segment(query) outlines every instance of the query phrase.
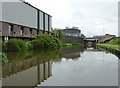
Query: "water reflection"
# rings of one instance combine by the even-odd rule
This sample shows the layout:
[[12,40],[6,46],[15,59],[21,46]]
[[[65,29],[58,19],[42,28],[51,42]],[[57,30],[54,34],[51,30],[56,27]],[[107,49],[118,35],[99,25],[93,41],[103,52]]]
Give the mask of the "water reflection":
[[59,50],[53,50],[55,51],[47,50],[44,50],[40,51],[28,52],[20,53],[22,52],[18,53],[7,53],[7,55],[9,59],[8,63],[3,64],[2,73],[3,81],[2,79],[3,86],[37,86],[35,85],[39,84],[45,80],[51,76],[52,76],[52,62],[51,60],[56,58],[59,52]]
[[78,46],[74,46],[72,47],[67,47],[60,50],[45,50],[35,51],[31,51],[16,53],[7,53],[8,61],[7,63],[3,64],[3,76],[2,74],[3,80],[3,86],[62,86],[87,86],[93,85],[92,86],[98,85],[96,86],[103,85],[115,85],[117,84],[116,80],[118,80],[117,77],[117,60],[115,56],[111,54],[107,53],[105,53],[101,50],[96,47],[86,47],[86,48]]
[[67,59],[77,59],[82,56],[79,54],[82,53],[84,50],[84,48],[80,46],[72,46],[74,47],[70,47],[64,48],[62,49],[63,57]]

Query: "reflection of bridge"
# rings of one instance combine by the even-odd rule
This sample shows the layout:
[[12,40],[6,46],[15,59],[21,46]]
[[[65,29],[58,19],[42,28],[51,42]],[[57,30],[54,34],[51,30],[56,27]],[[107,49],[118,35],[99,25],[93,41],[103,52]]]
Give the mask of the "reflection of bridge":
[[52,76],[52,63],[51,61],[43,62],[38,61],[36,58],[28,58],[30,59],[26,59],[23,61],[8,63],[3,66],[2,75],[3,73],[3,81],[2,79],[3,86],[37,86],[35,85],[39,84],[51,76]]

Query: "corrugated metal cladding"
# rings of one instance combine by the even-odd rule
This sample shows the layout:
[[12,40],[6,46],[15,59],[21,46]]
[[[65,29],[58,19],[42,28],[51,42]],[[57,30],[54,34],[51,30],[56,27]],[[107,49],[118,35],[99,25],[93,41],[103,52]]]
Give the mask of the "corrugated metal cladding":
[[2,19],[2,2],[0,0],[0,22]]
[[45,31],[48,31],[48,16],[49,15],[45,14]]
[[49,16],[49,31],[53,31],[51,30],[52,24],[52,17]]
[[[51,16],[37,9],[22,2],[2,2],[2,19],[0,16],[0,21],[2,21],[15,24],[21,25],[29,27],[38,29],[39,27],[39,30],[43,30],[47,31],[51,30],[51,21],[52,23],[51,18]],[[39,15],[38,13],[39,11]]]
[[31,7],[28,5],[27,5],[22,2],[2,2],[2,21],[8,22],[12,23],[26,26],[34,28],[37,28],[37,10],[35,8]]
[[39,24],[40,30],[44,30],[43,23],[43,12],[39,11],[39,22],[40,20]]

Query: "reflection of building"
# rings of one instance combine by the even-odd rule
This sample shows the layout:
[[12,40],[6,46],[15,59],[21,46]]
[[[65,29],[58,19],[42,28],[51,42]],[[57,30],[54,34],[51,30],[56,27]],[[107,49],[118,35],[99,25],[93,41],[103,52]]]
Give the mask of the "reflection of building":
[[22,61],[18,62],[14,62],[5,64],[5,66],[3,66],[3,72],[2,70],[3,77],[3,81],[2,79],[3,86],[37,86],[35,85],[39,84],[45,80],[51,76],[52,76],[52,62],[50,61],[44,62],[40,62],[33,58],[34,59],[29,59]]
[[64,48],[62,49],[63,57],[69,59],[79,59],[77,58],[81,57],[80,52],[83,52],[84,50],[84,48],[80,46],[72,46],[74,47],[70,47]]
[[[0,36],[2,36],[4,42],[5,41],[6,41],[12,38],[20,38],[24,40],[28,41],[32,39],[36,38],[37,35],[44,34],[51,34],[51,25],[52,17],[48,14],[42,11],[35,7],[30,4],[23,1],[18,0],[13,0],[15,1],[17,2],[5,2],[3,1],[5,0],[1,0],[4,2],[1,2],[0,1],[0,6],[1,4],[2,3],[2,17],[0,17]],[[10,0],[10,1],[14,1],[12,0]]]
[[80,28],[74,27],[72,28],[67,28],[62,30],[63,34],[66,36],[73,36],[80,37],[81,30],[78,29]]

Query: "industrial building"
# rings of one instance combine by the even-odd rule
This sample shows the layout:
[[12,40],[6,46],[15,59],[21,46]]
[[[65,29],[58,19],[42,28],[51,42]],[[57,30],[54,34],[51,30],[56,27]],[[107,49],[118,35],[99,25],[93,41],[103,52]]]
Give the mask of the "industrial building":
[[66,28],[62,30],[62,31],[65,37],[66,36],[71,36],[80,37],[81,31],[78,27],[74,27],[70,28],[66,27]]
[[5,1],[0,2],[0,7],[2,7],[1,11],[0,12],[2,13],[0,17],[0,36],[2,36],[2,40],[5,41],[7,41],[12,38],[17,38],[15,39],[19,38],[22,39],[26,41],[29,41],[36,38],[37,35],[46,34],[51,34],[52,20],[52,16],[42,11],[28,3],[23,1],[17,0],[13,0],[16,2],[3,2]]

